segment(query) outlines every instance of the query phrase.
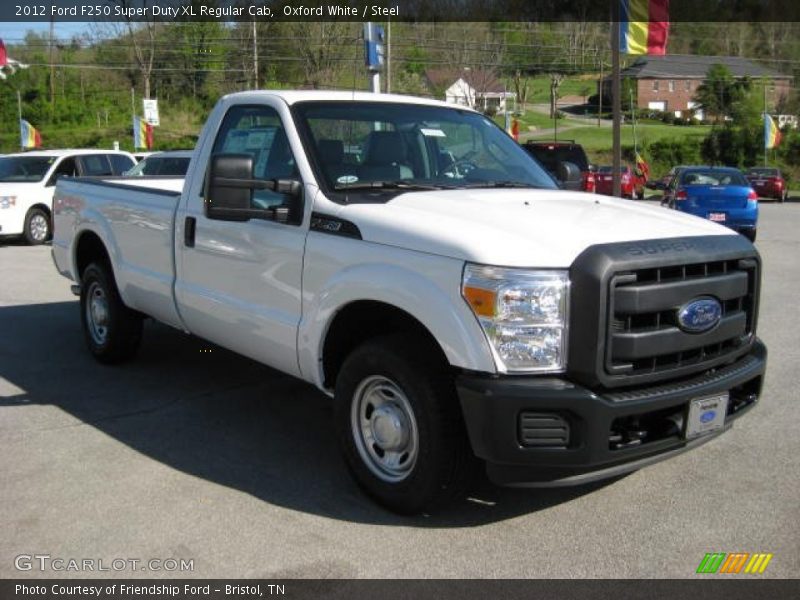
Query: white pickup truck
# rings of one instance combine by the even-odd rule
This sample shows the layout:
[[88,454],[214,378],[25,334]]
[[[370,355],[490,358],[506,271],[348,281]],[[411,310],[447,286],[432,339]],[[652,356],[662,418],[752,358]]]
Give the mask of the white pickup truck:
[[[185,180],[61,179],[56,187],[53,256],[59,272],[75,282],[88,349],[102,363],[130,359],[140,343],[143,317],[152,317],[314,384],[334,400],[335,427],[348,465],[361,488],[382,504],[403,514],[429,510],[462,490],[478,457],[498,484],[540,486],[573,485],[631,471],[714,439],[757,402],[762,387],[767,351],[756,335],[761,263],[758,253],[747,239],[707,220],[634,202],[558,189],[552,178],[501,129],[477,112],[431,100],[365,93],[262,91],[233,94],[221,99],[205,124]],[[567,178],[581,176],[575,165],[560,165]]]

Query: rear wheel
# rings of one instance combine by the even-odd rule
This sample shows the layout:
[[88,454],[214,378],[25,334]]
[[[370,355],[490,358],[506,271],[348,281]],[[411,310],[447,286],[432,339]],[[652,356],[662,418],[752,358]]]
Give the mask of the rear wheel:
[[756,241],[757,230],[755,229],[751,229],[753,230],[746,230],[742,232],[742,236],[743,234],[749,241],[754,242]]
[[23,235],[27,243],[31,245],[39,245],[44,243],[50,238],[51,232],[51,227],[49,215],[43,210],[39,208],[33,208],[28,211],[25,219]]
[[370,496],[385,507],[402,514],[415,514],[441,506],[465,488],[474,460],[468,443],[454,386],[446,365],[432,353],[424,353],[425,340],[411,336],[393,335],[369,341],[357,348],[345,361],[337,378],[335,394],[335,415],[337,434],[348,466],[359,486]]
[[110,267],[103,263],[92,263],[85,269],[81,281],[81,293],[80,300],[82,324],[87,345],[91,353],[99,362],[110,364],[121,362],[134,356],[141,342],[142,330],[142,316],[125,306],[120,297]]

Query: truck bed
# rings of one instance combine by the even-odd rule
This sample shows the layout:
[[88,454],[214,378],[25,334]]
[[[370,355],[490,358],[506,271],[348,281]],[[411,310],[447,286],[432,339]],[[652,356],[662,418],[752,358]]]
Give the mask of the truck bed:
[[126,305],[135,309],[147,308],[147,313],[158,319],[175,326],[181,326],[173,295],[173,284],[175,275],[174,252],[174,217],[183,185],[183,179],[155,177],[108,177],[104,178],[64,178],[57,183],[54,201],[56,205],[53,242],[53,256],[59,271],[76,281],[75,263],[76,249],[69,245],[80,242],[73,234],[77,230],[88,229],[107,242],[119,291]]

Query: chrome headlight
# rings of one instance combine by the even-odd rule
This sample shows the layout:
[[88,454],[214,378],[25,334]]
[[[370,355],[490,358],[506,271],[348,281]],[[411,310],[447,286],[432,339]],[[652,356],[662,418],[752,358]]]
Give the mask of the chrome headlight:
[[0,209],[5,209],[10,208],[15,206],[17,198],[16,196],[0,196]]
[[464,271],[462,286],[462,294],[480,323],[492,347],[498,368],[502,372],[562,372],[566,366],[567,314],[569,283],[568,272],[560,270],[526,270],[467,264]]

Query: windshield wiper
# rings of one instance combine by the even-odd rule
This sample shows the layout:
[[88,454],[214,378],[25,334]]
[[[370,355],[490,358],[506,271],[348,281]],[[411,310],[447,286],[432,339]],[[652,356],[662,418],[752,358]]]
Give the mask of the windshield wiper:
[[465,184],[461,187],[468,189],[475,188],[522,188],[547,189],[530,183],[515,181],[502,181],[488,181]]
[[335,190],[368,190],[372,189],[377,190],[434,190],[445,189],[445,186],[430,184],[423,184],[400,180],[394,181],[377,181],[357,182],[345,184],[339,184],[334,187]]

